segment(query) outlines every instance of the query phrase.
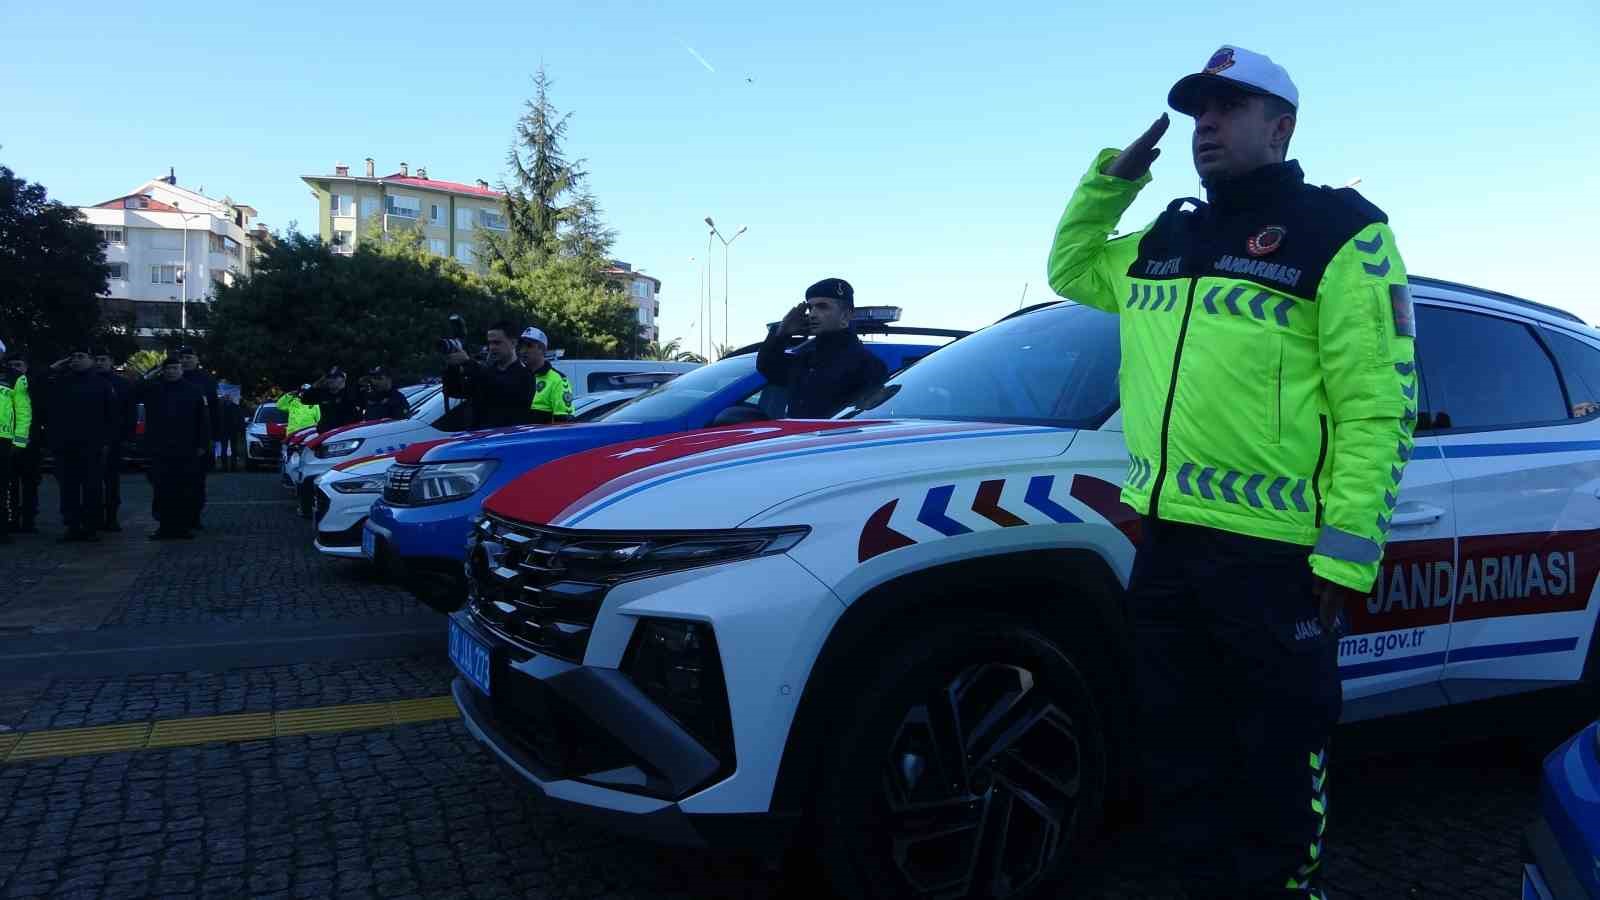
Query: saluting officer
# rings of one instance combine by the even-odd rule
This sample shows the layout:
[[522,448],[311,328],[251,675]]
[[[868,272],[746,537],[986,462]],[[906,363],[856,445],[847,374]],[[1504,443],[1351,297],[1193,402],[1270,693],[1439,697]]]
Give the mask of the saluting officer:
[[1241,47],[1225,46],[1168,93],[1171,108],[1194,118],[1191,152],[1208,198],[1176,200],[1145,230],[1106,240],[1145,183],[1169,119],[1164,115],[1126,149],[1103,150],[1080,181],[1060,221],[1047,268],[1056,293],[1120,315],[1123,428],[1132,462],[1121,498],[1145,517],[1126,602],[1136,641],[1145,786],[1193,897],[1320,896],[1330,733],[1341,712],[1336,630],[1342,608],[1361,601],[1375,581],[1415,423],[1414,327],[1405,269],[1385,214],[1352,190],[1309,186],[1287,150],[1298,120],[1298,91],[1281,65]]

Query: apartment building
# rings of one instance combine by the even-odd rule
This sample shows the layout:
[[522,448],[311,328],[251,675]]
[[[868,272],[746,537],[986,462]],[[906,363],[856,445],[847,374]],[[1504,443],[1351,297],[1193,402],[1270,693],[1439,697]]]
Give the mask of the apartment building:
[[661,280],[634,270],[629,263],[615,260],[605,271],[606,276],[621,284],[628,298],[635,308],[642,338],[647,341],[659,342],[659,329],[657,322],[660,315],[659,295],[661,286]]
[[507,229],[501,195],[481,179],[473,185],[429,178],[426,168],[419,166],[414,174],[404,161],[396,172],[382,176],[375,175],[375,160],[367,157],[363,175],[351,175],[347,165],[336,164],[333,175],[302,176],[318,201],[319,236],[337,252],[351,254],[365,236],[401,227],[420,228],[431,250],[441,256],[452,256],[464,264],[480,271],[486,269],[477,258],[478,236],[485,230],[501,233]]
[[265,227],[251,224],[257,210],[228,198],[218,200],[178,185],[174,171],[166,177],[149,180],[129,193],[95,205],[77,208],[99,233],[112,274],[102,301],[108,321],[129,326],[142,345],[154,346],[161,334],[174,329],[203,327],[203,307],[219,287],[251,272],[256,243],[265,237]]

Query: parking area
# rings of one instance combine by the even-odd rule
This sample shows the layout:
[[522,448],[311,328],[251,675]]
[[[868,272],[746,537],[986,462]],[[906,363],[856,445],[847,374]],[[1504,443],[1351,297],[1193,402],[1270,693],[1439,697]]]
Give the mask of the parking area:
[[[276,475],[213,475],[204,531],[190,542],[147,543],[149,491],[141,476],[129,474],[124,485],[124,531],[96,545],[57,545],[54,533],[22,537],[0,554],[0,754],[0,897],[773,897],[812,894],[755,858],[662,847],[617,838],[511,789],[444,703],[451,678],[439,619],[355,565],[319,558]],[[1519,831],[1535,812],[1538,752],[1558,731],[1541,725],[1490,736],[1459,716],[1447,722],[1362,727],[1340,737],[1350,759],[1335,758],[1329,840],[1330,887],[1339,898],[1497,898],[1517,895]],[[1086,896],[1114,899],[1178,897],[1170,875],[1149,868],[1158,861],[1125,844],[1111,849],[1103,885]]]

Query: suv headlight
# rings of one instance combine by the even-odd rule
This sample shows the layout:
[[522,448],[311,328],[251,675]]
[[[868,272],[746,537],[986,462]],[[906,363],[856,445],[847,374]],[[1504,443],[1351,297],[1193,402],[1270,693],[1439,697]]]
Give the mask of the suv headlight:
[[318,458],[329,458],[347,456],[356,451],[363,444],[363,439],[344,439],[322,444],[316,449],[315,454]]
[[577,537],[556,550],[556,560],[569,570],[584,571],[619,580],[671,570],[699,567],[785,552],[799,543],[809,532],[809,527],[774,529],[744,529],[716,532],[632,536],[627,538],[595,538]]
[[384,490],[385,474],[375,474],[353,478],[328,483],[328,487],[332,490],[344,494],[351,494],[380,493]]
[[423,465],[411,479],[408,501],[412,505],[422,505],[446,502],[470,496],[482,487],[497,467],[498,461],[488,461],[463,462]]

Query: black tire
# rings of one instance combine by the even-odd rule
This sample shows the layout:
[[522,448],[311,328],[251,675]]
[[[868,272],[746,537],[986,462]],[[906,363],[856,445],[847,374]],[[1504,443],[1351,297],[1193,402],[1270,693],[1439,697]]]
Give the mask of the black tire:
[[1072,880],[1081,856],[1104,822],[1108,778],[1106,729],[1085,674],[1057,644],[1033,626],[1013,620],[975,615],[931,622],[895,647],[881,648],[880,664],[864,667],[869,677],[841,708],[840,735],[824,754],[814,821],[823,871],[833,890],[843,897],[1048,897]]

